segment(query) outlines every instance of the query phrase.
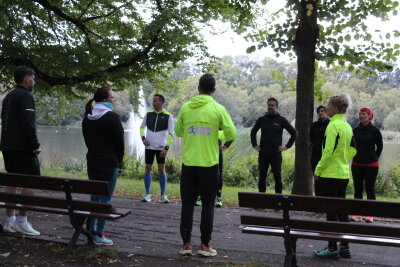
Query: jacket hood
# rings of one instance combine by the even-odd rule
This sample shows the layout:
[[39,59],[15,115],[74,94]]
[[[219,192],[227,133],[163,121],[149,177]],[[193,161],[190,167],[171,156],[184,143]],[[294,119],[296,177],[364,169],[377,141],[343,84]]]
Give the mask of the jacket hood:
[[88,114],[87,116],[89,120],[97,120],[103,116],[103,115],[112,110],[110,108],[102,104],[96,104],[93,106],[92,113],[93,114]]
[[197,96],[190,99],[188,104],[190,108],[196,108],[201,107],[209,103],[214,101],[213,97],[209,95],[201,94]]

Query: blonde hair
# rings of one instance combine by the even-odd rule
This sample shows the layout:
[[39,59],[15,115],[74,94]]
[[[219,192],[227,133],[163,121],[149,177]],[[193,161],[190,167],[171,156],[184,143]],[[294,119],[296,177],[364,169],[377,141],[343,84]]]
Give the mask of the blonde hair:
[[342,94],[338,95],[330,96],[329,101],[333,106],[337,107],[339,113],[346,113],[348,108],[351,106],[351,99],[349,95],[347,94]]

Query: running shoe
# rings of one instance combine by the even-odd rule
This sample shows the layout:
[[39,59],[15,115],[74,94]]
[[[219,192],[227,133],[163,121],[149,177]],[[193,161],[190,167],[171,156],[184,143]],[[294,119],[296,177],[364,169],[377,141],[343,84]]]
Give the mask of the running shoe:
[[365,220],[366,223],[373,223],[373,221],[374,221],[372,216],[367,216]]
[[217,251],[214,249],[209,245],[208,246],[203,243],[201,243],[198,251],[198,255],[200,255],[204,257],[212,257],[217,255]]
[[325,249],[318,251],[314,251],[313,254],[318,257],[325,258],[335,258],[335,259],[339,258],[339,248],[334,249],[327,247]]
[[151,202],[151,194],[146,194],[142,199],[141,201],[144,202]]
[[186,256],[192,255],[192,247],[190,243],[185,243],[179,253],[181,254],[179,255]]
[[107,246],[111,246],[113,245],[113,241],[110,239],[106,238],[104,234],[100,235],[97,235],[97,234],[93,236],[93,240],[95,244],[95,245],[100,246],[102,245]]
[[351,258],[351,255],[349,247],[345,247],[347,246],[340,245],[339,252],[340,257],[345,258]]
[[202,202],[200,196],[195,203],[196,206],[202,206]]
[[12,224],[11,224],[7,222],[3,227],[3,231],[9,233],[14,233],[17,232],[12,229]]
[[350,217],[350,221],[358,222],[362,221],[362,216],[352,215]]
[[36,231],[31,225],[29,222],[25,222],[21,224],[17,223],[15,223],[9,227],[13,230],[22,234],[34,236],[39,236],[40,234],[40,232]]
[[223,203],[221,198],[218,197],[216,200],[215,205],[217,207],[222,207],[222,203]]
[[169,203],[170,202],[166,195],[161,195],[160,200],[159,198],[158,202],[165,203]]

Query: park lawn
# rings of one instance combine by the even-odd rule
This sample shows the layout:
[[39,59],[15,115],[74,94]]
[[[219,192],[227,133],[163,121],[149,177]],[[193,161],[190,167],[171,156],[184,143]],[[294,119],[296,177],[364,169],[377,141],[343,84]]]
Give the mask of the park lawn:
[[[143,180],[129,179],[122,176],[118,178],[118,180],[114,195],[130,197],[141,198],[145,193]],[[231,206],[238,206],[238,192],[242,191],[251,192],[258,192],[257,188],[245,188],[224,186],[222,192],[222,197],[224,205]],[[47,176],[63,177],[87,179],[87,174],[80,172],[66,172],[62,169],[58,168],[41,168],[42,175]],[[180,185],[177,183],[167,183],[167,195],[171,201],[180,201]],[[158,180],[153,180],[151,192],[154,200],[158,200],[160,193]],[[400,201],[400,198],[392,198],[377,195],[377,200],[394,201]],[[269,193],[273,193],[272,187],[270,186],[270,190],[266,191]],[[283,194],[290,194],[290,191],[284,190]],[[348,194],[346,198],[353,198],[353,195]]]

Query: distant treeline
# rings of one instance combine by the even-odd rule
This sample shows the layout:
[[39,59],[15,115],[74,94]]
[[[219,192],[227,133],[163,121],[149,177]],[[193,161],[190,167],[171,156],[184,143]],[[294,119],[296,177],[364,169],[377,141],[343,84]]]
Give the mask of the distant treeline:
[[[297,71],[296,63],[284,63],[268,58],[258,61],[253,60],[246,56],[226,57],[213,65],[215,75],[217,80],[217,90],[214,96],[216,100],[227,108],[238,127],[251,127],[257,118],[265,113],[267,98],[273,96],[279,100],[279,112],[291,121],[295,119],[296,98],[294,88]],[[344,92],[350,95],[353,103],[352,107],[348,110],[347,119],[353,126],[358,124],[358,108],[366,106],[371,107],[375,114],[375,125],[387,131],[400,131],[400,72],[399,68],[389,73],[382,73],[376,77],[363,78],[363,76],[340,69],[319,69],[316,78],[316,93],[315,107],[326,102],[327,98],[331,95]],[[184,101],[197,94],[197,85],[199,76],[202,72],[196,66],[185,63],[169,74],[169,80],[163,84],[154,85],[145,80],[141,88],[145,91],[145,101],[150,105],[152,95],[156,92],[164,94],[167,100],[165,107],[175,115]],[[67,125],[79,124],[87,98],[80,99],[63,96],[39,96],[37,100],[38,124]],[[132,87],[116,93],[117,101],[115,109],[124,122],[128,120],[131,109],[136,107],[140,101],[137,97],[140,88]]]

